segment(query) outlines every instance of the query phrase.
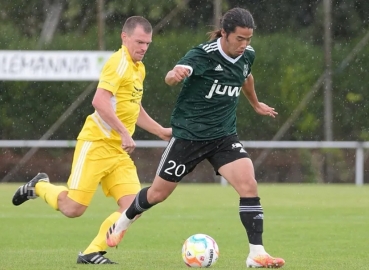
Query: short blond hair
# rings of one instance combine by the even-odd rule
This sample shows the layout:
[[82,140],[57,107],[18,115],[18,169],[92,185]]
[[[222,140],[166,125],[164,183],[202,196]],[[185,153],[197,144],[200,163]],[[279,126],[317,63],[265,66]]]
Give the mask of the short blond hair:
[[141,26],[143,29],[145,33],[152,33],[152,27],[149,21],[143,17],[141,16],[130,16],[125,22],[122,28],[122,32],[124,32],[130,35],[137,26]]

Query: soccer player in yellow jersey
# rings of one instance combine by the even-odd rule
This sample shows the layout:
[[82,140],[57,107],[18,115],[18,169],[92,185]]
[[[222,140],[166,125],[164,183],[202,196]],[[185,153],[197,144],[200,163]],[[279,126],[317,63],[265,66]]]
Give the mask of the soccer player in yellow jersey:
[[140,185],[135,166],[129,154],[135,149],[135,143],[132,137],[136,125],[156,135],[164,140],[170,140],[172,133],[171,128],[164,128],[150,117],[145,111],[141,103],[143,92],[143,83],[145,76],[145,68],[142,60],[152,40],[152,26],[144,17],[134,16],[127,19],[121,33],[122,45],[121,49],[113,54],[103,68],[94,98],[92,102],[95,112],[87,117],[86,121],[77,139],[71,172],[68,182],[68,188],[51,184],[46,173],[40,173],[27,183],[19,187],[15,193],[12,201],[14,205],[19,205],[28,200],[40,197],[53,208],[59,211],[67,217],[73,218],[81,216],[88,207],[95,192],[100,183],[106,196],[110,196],[114,198],[120,208],[104,220],[97,235],[83,253],[78,254],[77,263],[88,264],[113,264],[113,262],[104,256],[107,245],[105,241],[105,234],[109,227],[117,221],[121,214],[131,203],[140,189]]

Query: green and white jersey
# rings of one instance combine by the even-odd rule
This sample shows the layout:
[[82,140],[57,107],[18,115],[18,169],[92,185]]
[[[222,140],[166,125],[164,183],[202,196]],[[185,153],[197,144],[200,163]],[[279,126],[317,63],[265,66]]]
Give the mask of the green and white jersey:
[[254,49],[249,45],[242,55],[234,59],[226,55],[222,49],[219,39],[202,44],[190,50],[176,65],[185,66],[191,70],[191,75],[183,81],[183,85],[171,117],[171,124],[174,137],[191,140],[208,140],[215,139],[232,134],[236,134],[236,109],[243,83],[251,72],[251,67],[254,61],[255,55]]

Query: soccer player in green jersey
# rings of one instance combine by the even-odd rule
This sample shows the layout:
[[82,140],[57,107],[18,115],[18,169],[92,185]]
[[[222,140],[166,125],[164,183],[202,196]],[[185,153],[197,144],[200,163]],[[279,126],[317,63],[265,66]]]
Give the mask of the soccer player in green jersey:
[[236,109],[241,91],[245,95],[256,112],[261,115],[274,117],[278,114],[273,108],[263,103],[259,102],[254,87],[254,81],[251,70],[255,57],[254,49],[249,45],[252,37],[255,26],[253,18],[249,11],[241,8],[234,8],[225,13],[222,19],[221,29],[211,33],[211,41],[202,44],[190,50],[165,77],[165,82],[171,86],[183,81],[183,86],[176,103],[171,119],[173,136],[163,154],[157,170],[157,174],[151,186],[142,189],[136,196],[135,200],[114,225],[110,227],[107,233],[107,244],[112,247],[120,242],[129,226],[140,214],[166,199],[174,190],[182,178],[193,170],[197,164],[206,159],[211,163],[215,171],[226,179],[233,187],[240,196],[239,205],[239,212],[241,221],[247,232],[250,250],[246,260],[246,267],[265,268],[281,268],[285,263],[283,259],[271,257],[264,249],[262,240],[263,226],[263,211],[258,194],[253,165],[251,160],[239,140],[236,129]]

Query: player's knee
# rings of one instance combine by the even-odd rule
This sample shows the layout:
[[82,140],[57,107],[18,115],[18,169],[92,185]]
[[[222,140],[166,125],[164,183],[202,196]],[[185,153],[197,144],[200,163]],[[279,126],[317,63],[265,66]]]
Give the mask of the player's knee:
[[249,189],[253,191],[257,191],[257,182],[255,178],[251,178],[248,183]]
[[87,208],[87,207],[72,200],[67,198],[63,199],[58,201],[59,211],[63,213],[66,217],[73,218],[79,217],[79,216],[83,215],[83,214]]
[[70,218],[74,218],[79,217],[82,215],[83,215],[84,211],[83,211],[79,209],[64,209],[63,213],[66,217]]
[[250,178],[248,179],[243,180],[245,181],[240,181],[234,184],[234,187],[241,197],[244,197],[257,196],[258,193],[257,188],[257,182],[254,178]]

